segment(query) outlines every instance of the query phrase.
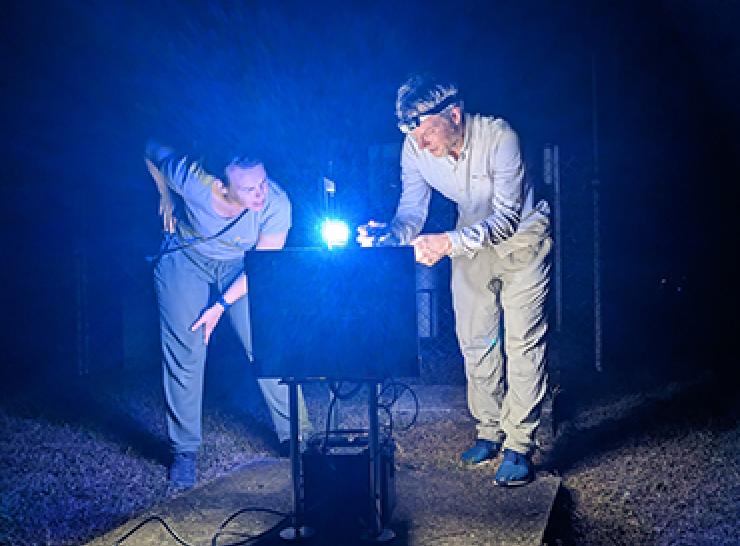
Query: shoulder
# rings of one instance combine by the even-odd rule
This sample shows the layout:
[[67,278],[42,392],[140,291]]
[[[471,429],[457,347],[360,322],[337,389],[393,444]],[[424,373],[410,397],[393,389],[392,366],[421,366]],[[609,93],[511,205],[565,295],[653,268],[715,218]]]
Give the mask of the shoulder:
[[284,189],[272,179],[268,180],[269,188],[269,192],[266,205],[260,214],[263,221],[272,218],[281,218],[285,217],[289,218],[291,215],[291,203],[288,195]]
[[268,179],[269,189],[268,206],[275,209],[288,208],[291,206],[290,199],[286,191],[276,182]]
[[177,162],[173,162],[174,178],[180,181],[181,190],[186,198],[195,198],[197,199],[210,194],[214,190],[214,185],[218,183],[218,179],[205,170],[200,161],[192,159],[187,156],[183,156]]
[[509,123],[502,118],[491,116],[486,116],[478,114],[468,116],[468,120],[471,124],[474,132],[482,136],[485,135],[491,137],[511,136],[516,137],[516,133]]
[[471,133],[473,141],[478,143],[484,147],[493,158],[501,154],[506,156],[519,153],[519,139],[517,134],[508,122],[504,119],[492,116],[473,115],[469,118],[471,123]]
[[417,143],[415,139],[409,134],[407,134],[404,139],[402,147],[401,157],[402,161],[408,161],[415,160],[419,158],[422,152]]
[[287,194],[278,184],[269,179],[269,194],[266,205],[259,214],[259,224],[261,233],[268,233],[287,232],[291,226],[291,204]]
[[222,190],[217,179],[205,171],[199,166],[191,166],[189,174],[185,179],[183,186],[183,195],[188,200],[195,200],[199,201],[206,200],[210,200],[213,192]]

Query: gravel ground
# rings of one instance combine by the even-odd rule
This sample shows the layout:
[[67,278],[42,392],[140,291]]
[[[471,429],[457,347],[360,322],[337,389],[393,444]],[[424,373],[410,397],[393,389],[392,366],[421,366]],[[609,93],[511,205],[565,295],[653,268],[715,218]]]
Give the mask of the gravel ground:
[[[737,448],[740,443],[740,427],[737,397],[728,389],[720,391],[710,376],[700,380],[657,386],[641,393],[632,389],[606,397],[593,395],[570,412],[554,441],[545,426],[541,435],[542,450],[535,457],[541,471],[561,472],[564,487],[557,502],[547,544],[654,544],[667,545],[738,544],[739,529],[736,517],[740,507],[740,469]],[[122,377],[99,379],[95,388],[39,388],[22,396],[5,396],[0,407],[0,545],[73,545],[82,543],[118,525],[166,497],[164,423],[158,376],[130,372]],[[257,457],[275,456],[276,442],[267,425],[266,409],[260,403],[245,403],[244,380],[209,384],[204,409],[204,442],[198,475],[203,482],[225,475]],[[396,433],[399,448],[397,464],[412,469],[445,468],[456,464],[457,452],[474,437],[473,424],[442,419],[422,421],[410,430]],[[309,410],[322,427],[326,395],[321,386],[308,387]],[[495,468],[495,461],[472,470],[486,483]],[[254,400],[253,386],[248,398]]]
[[580,410],[563,428],[554,446],[543,458],[543,466],[558,469],[563,477],[562,494],[558,500],[550,540],[552,544],[600,545],[607,544],[706,545],[740,545],[740,455],[740,406],[735,392],[726,385],[722,386],[709,375],[701,379],[654,388],[646,393],[620,395]]

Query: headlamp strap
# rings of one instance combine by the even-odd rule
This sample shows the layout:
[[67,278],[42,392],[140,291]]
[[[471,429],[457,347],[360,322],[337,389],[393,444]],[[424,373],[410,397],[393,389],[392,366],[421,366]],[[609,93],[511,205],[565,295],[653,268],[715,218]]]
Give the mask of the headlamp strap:
[[421,122],[421,116],[426,116],[439,114],[452,105],[461,102],[461,99],[458,92],[450,95],[433,107],[421,113],[416,113],[406,116],[403,122],[413,128],[415,128],[419,126]]

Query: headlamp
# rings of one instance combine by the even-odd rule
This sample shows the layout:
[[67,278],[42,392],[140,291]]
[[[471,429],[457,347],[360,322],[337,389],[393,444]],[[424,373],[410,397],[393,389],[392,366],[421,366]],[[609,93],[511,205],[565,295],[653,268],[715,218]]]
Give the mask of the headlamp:
[[421,113],[414,111],[408,113],[401,117],[398,123],[398,128],[402,133],[407,134],[419,127],[424,120],[430,116],[440,114],[449,107],[460,102],[457,91],[444,99],[433,107]]

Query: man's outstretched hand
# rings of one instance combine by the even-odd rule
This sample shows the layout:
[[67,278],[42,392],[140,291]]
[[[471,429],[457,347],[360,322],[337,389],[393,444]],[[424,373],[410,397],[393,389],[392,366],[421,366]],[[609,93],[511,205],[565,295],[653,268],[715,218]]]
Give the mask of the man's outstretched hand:
[[375,247],[400,246],[400,241],[387,224],[371,220],[366,224],[362,225],[357,228],[358,234],[356,241],[363,247]]
[[369,220],[366,224],[358,226],[357,229],[358,235],[356,239],[361,247],[370,247],[375,246],[378,237],[387,231],[387,224],[375,221],[376,220]]
[[[411,244],[414,248],[415,258],[417,262],[428,266],[432,266],[445,256],[450,256],[452,249],[452,242],[446,233],[420,235],[412,240]],[[398,244],[398,240],[389,229],[387,224],[371,220],[366,224],[357,227],[358,235],[356,240],[362,247],[383,246],[389,245],[394,246]]]

